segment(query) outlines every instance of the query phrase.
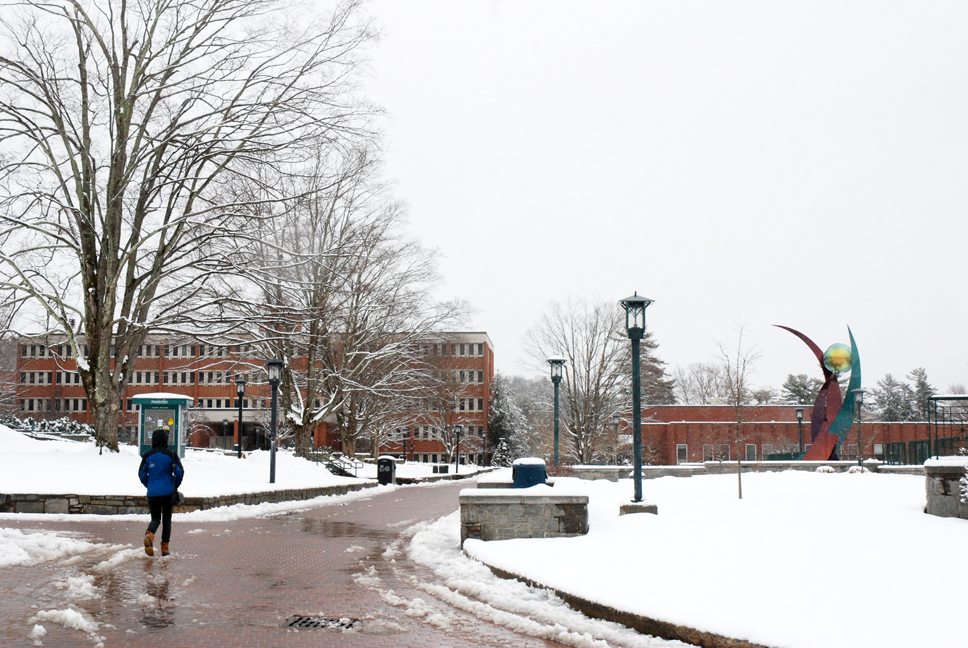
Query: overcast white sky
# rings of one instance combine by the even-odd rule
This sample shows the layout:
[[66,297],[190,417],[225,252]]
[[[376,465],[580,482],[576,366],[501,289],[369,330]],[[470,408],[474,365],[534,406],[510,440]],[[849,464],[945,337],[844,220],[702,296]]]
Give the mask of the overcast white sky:
[[646,315],[669,367],[714,359],[717,339],[731,341],[738,318],[748,321],[762,356],[755,380],[777,388],[788,373],[822,375],[806,345],[772,323],[798,328],[822,346],[846,341],[850,325],[859,347],[868,388],[889,371],[897,378],[922,365],[937,389],[968,380],[966,333],[966,157],[968,153],[968,4],[961,2],[544,2],[371,0],[366,7],[384,34],[374,51],[367,94],[386,109],[387,172],[398,181],[398,196],[409,203],[412,231],[442,253],[443,297],[462,297],[477,309],[471,327],[488,332],[495,344],[498,370],[525,375],[522,338],[551,300],[592,297],[614,302],[636,291],[655,300]]

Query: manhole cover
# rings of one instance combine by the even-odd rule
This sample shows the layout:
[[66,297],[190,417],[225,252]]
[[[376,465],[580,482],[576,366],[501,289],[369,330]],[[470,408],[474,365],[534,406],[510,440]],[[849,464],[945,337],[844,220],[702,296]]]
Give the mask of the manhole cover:
[[293,615],[285,622],[284,626],[294,628],[329,629],[350,629],[358,626],[359,620],[347,618],[346,617],[333,619],[319,616],[307,616]]

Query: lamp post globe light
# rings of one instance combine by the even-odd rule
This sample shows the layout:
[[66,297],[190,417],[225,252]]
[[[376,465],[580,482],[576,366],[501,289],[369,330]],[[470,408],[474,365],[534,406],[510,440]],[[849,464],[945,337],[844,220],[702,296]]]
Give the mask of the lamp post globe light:
[[236,384],[238,399],[238,421],[237,444],[237,458],[242,458],[242,441],[243,403],[243,399],[245,391],[246,381],[240,374],[236,376]]
[[564,357],[556,356],[548,358],[551,375],[551,380],[554,386],[554,466],[558,468],[559,462],[559,387],[562,380],[563,367],[567,361]]
[[270,438],[271,439],[270,454],[270,483],[275,483],[275,461],[277,430],[277,402],[278,388],[281,383],[283,362],[278,359],[274,358],[267,361],[267,365],[268,381],[271,388]]
[[862,468],[862,447],[861,443],[862,439],[861,435],[863,399],[866,389],[859,388],[851,391],[854,396],[858,419],[857,442],[858,466]]
[[802,425],[803,422],[804,408],[800,407],[795,410],[798,423],[798,450],[800,455],[802,455],[804,451],[803,448]]
[[637,503],[642,501],[642,455],[641,432],[641,399],[640,376],[640,341],[644,338],[645,328],[645,309],[655,301],[636,294],[626,298],[620,302],[626,313],[626,324],[627,332],[632,345],[632,367],[633,445],[634,461],[633,470],[634,492],[633,502]]

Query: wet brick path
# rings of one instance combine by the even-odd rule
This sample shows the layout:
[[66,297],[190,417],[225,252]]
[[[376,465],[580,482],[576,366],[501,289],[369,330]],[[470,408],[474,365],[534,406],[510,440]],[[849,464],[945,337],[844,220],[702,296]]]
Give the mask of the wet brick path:
[[[416,582],[436,582],[428,572],[406,561],[400,533],[414,523],[447,515],[458,508],[457,494],[468,482],[446,482],[432,486],[409,487],[357,501],[274,517],[226,522],[175,522],[170,558],[148,557],[139,543],[145,524],[109,520],[94,522],[0,522],[2,526],[77,532],[82,539],[122,545],[51,564],[0,569],[0,646],[33,646],[28,619],[39,610],[60,610],[72,603],[88,612],[100,626],[94,635],[50,621],[42,622],[48,634],[40,640],[45,647],[80,646],[178,648],[273,646],[492,646],[525,647],[558,645],[489,624],[449,606],[416,587]],[[363,621],[355,631],[285,628],[285,621],[293,615],[347,617]],[[101,597],[86,600],[67,597],[66,577],[92,574]]]

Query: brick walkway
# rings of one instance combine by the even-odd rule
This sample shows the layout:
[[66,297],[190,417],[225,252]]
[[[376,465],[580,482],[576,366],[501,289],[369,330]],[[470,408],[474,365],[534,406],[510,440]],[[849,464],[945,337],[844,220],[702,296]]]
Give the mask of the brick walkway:
[[[125,544],[125,548],[84,555],[74,564],[57,563],[0,569],[0,645],[31,646],[29,617],[41,610],[65,609],[72,602],[101,624],[95,636],[48,621],[42,623],[49,634],[41,639],[43,646],[118,646],[200,648],[211,646],[455,646],[558,646],[497,627],[446,605],[415,586],[417,582],[434,582],[434,577],[403,559],[397,563],[386,550],[409,525],[456,511],[458,493],[468,482],[449,482],[441,485],[404,488],[368,499],[271,518],[203,523],[175,521],[171,558],[145,557],[140,542],[145,524],[109,520],[94,522],[0,522],[1,526],[76,532],[94,542]],[[294,614],[362,620],[358,630],[287,629],[283,623]],[[92,574],[102,597],[88,600],[70,599],[62,583],[66,577]],[[99,569],[94,566],[112,557],[127,560]],[[419,598],[427,604],[404,605],[394,595],[411,602]]]

